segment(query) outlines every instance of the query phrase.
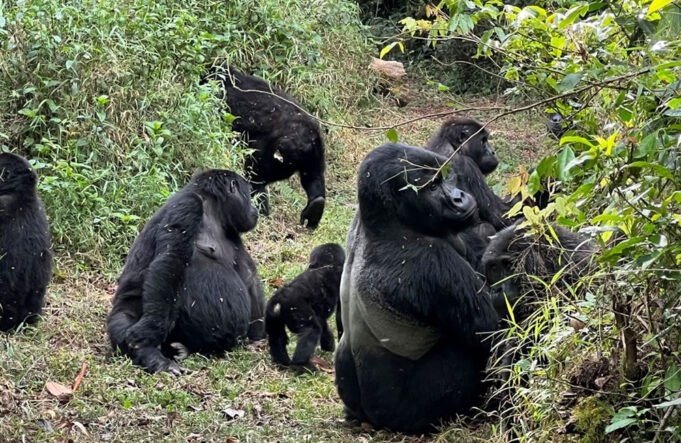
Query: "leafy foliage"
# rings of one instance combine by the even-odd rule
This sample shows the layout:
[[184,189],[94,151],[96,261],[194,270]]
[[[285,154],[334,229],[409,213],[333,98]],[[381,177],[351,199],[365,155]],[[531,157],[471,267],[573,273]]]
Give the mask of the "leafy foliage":
[[207,85],[201,85],[200,77],[212,63],[227,61],[256,72],[299,96],[310,109],[327,116],[365,99],[370,88],[360,56],[366,47],[356,5],[349,2],[321,1],[313,9],[291,0],[279,2],[244,0],[233,2],[127,0],[110,4],[94,1],[30,0],[0,4],[0,149],[17,151],[33,159],[41,175],[40,193],[45,201],[57,249],[74,256],[85,266],[115,266],[121,261],[142,222],[197,169],[212,167],[240,168],[243,152],[230,127],[231,117]]
[[[561,224],[591,234],[601,245],[600,270],[585,300],[578,298],[555,314],[575,315],[585,320],[587,327],[579,332],[580,343],[560,333],[547,337],[558,356],[562,347],[569,346],[569,353],[582,352],[608,353],[621,370],[622,397],[608,397],[616,412],[606,432],[635,440],[679,437],[681,430],[675,400],[681,396],[678,373],[681,338],[678,327],[681,289],[681,174],[679,152],[681,105],[681,47],[679,39],[681,9],[673,2],[662,0],[515,2],[523,6],[493,1],[443,0],[429,11],[429,20],[403,19],[404,35],[423,35],[433,43],[454,38],[478,42],[478,57],[502,57],[499,74],[512,84],[505,94],[528,104],[518,110],[542,108],[547,112],[559,112],[564,118],[564,133],[555,152],[541,161],[531,173],[514,181],[512,187],[527,199],[551,181],[560,191],[544,211],[523,211],[535,220],[556,220]],[[548,384],[539,383],[536,388],[522,393],[535,404],[523,406],[530,411],[556,398],[547,395]],[[558,362],[570,363],[566,355],[546,364],[527,372],[536,377],[555,370]],[[473,31],[479,26],[489,27],[478,38]],[[538,419],[535,427],[547,426]],[[515,371],[526,372],[519,365]]]

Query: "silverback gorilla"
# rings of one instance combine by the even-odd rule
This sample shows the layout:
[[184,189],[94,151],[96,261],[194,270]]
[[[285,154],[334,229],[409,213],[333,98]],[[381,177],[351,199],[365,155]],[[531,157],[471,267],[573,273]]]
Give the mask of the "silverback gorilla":
[[457,413],[465,413],[478,402],[483,390],[482,380],[491,345],[483,333],[494,331],[498,320],[483,283],[449,240],[453,229],[464,228],[476,209],[475,201],[456,187],[451,179],[445,181],[435,172],[447,159],[426,150],[400,145],[386,144],[370,152],[360,166],[358,186],[359,209],[348,235],[346,261],[341,282],[342,313],[344,329],[335,357],[336,379],[339,394],[345,405],[348,416],[377,426],[405,432],[422,432]]
[[[343,249],[339,244],[329,243],[315,247],[311,253],[309,267],[292,281],[279,289],[267,303],[265,323],[269,341],[270,353],[274,362],[283,366],[294,365],[312,370],[316,369],[310,361],[318,342],[324,351],[333,351],[335,347],[334,337],[326,321],[333,313],[338,303],[340,282],[345,256]],[[297,345],[292,360],[285,349],[288,341],[286,327],[298,336]]]
[[42,202],[36,193],[37,175],[27,161],[20,156],[8,153],[0,153],[0,330],[7,331],[16,327],[23,322],[33,323],[41,313],[47,286],[50,280],[52,259],[49,228]]
[[317,227],[322,216],[325,204],[325,173],[324,145],[317,122],[302,111],[302,107],[294,98],[263,80],[243,73],[229,66],[223,73],[214,75],[226,90],[226,101],[232,114],[238,117],[233,124],[233,130],[247,134],[249,147],[254,150],[253,154],[247,157],[245,168],[254,193],[257,194],[262,215],[269,215],[269,202],[266,192],[266,184],[287,179],[298,171],[302,185],[307,195],[307,204],[301,213],[300,223],[312,229]]
[[250,185],[239,174],[224,170],[209,170],[197,174],[152,217],[133,244],[121,276],[108,320],[108,332],[113,346],[132,358],[136,364],[153,373],[161,371],[180,373],[181,368],[172,358],[180,350],[213,353],[219,353],[232,349],[244,336],[256,340],[264,337],[264,296],[255,265],[239,235],[253,229],[257,222],[257,211],[250,201]]

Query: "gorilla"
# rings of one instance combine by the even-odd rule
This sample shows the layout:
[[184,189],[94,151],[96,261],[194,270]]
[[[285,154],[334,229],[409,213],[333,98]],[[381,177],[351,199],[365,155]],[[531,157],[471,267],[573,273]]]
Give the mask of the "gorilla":
[[549,114],[547,122],[547,131],[551,134],[559,140],[567,130],[567,128],[565,124],[563,115],[559,112],[554,112]]
[[135,363],[151,373],[163,371],[179,374],[182,368],[171,358],[186,352],[220,353],[232,349],[244,336],[255,341],[264,338],[264,295],[255,265],[239,235],[254,228],[258,220],[257,210],[250,201],[250,185],[238,174],[225,170],[208,170],[197,174],[151,218],[133,244],[120,277],[107,324],[112,346],[132,358]]
[[23,322],[33,324],[41,313],[47,286],[51,277],[52,256],[50,234],[43,204],[36,192],[37,182],[37,175],[28,162],[20,156],[9,153],[0,153],[0,331],[7,331],[17,327]]
[[302,186],[307,194],[307,204],[301,214],[300,223],[314,230],[318,225],[323,213],[325,204],[325,150],[318,123],[303,111],[301,106],[294,98],[263,80],[243,73],[232,67],[228,67],[223,73],[212,74],[221,84],[226,94],[225,99],[231,113],[238,117],[233,123],[233,130],[247,134],[249,147],[254,150],[253,154],[247,157],[245,166],[254,194],[258,196],[261,213],[269,216],[270,209],[266,191],[266,184],[287,179],[295,173],[299,173]]
[[483,129],[473,137],[470,141],[466,142],[470,137],[481,129],[482,125],[476,121],[471,119],[459,116],[455,116],[443,123],[439,130],[435,133],[426,146],[426,149],[444,156],[448,158],[452,156],[456,151],[458,155],[470,158],[479,168],[482,174],[486,175],[494,171],[498,165],[498,161],[495,152],[488,142],[489,134],[488,129]]
[[482,381],[491,346],[484,334],[495,329],[498,319],[483,283],[449,240],[452,230],[465,227],[477,208],[472,197],[455,186],[453,179],[444,180],[435,171],[446,161],[444,157],[422,149],[396,144],[386,144],[370,152],[360,166],[358,185],[359,209],[348,234],[346,260],[341,281],[342,318],[344,330],[335,355],[336,384],[348,416],[381,427],[404,432],[423,432],[458,413],[465,413],[478,403],[484,388]]
[[[265,326],[269,341],[270,354],[274,362],[284,366],[293,365],[315,370],[310,360],[317,344],[321,343],[321,348],[326,351],[333,351],[335,347],[334,338],[327,321],[335,309],[339,299],[340,281],[346,254],[339,244],[329,243],[315,247],[311,253],[309,267],[292,281],[279,289],[267,303],[265,318]],[[298,336],[296,350],[291,360],[286,350],[287,341],[286,326]]]
[[[534,277],[549,283],[557,273],[561,272],[560,284],[572,286],[591,269],[592,257],[597,251],[597,246],[587,238],[555,224],[550,225],[559,241],[548,232],[544,235],[528,235],[528,230],[517,223],[501,231],[492,238],[482,257],[482,264],[488,285],[492,286],[492,295],[493,305],[501,317],[507,314],[506,298],[511,306],[518,305],[514,311],[514,317],[518,321],[528,317],[532,311],[533,294],[545,291],[544,285]],[[522,297],[528,297],[519,303]]]

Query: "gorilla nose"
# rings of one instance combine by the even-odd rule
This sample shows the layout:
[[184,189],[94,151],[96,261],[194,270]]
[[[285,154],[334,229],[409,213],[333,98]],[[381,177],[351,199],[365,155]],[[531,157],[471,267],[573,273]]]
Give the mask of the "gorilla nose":
[[467,197],[465,193],[458,189],[454,189],[451,194],[452,199],[457,205],[461,205],[464,201],[466,197]]

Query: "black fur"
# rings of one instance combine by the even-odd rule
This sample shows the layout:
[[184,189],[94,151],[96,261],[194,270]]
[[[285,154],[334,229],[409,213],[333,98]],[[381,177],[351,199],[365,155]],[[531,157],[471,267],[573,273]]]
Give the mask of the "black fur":
[[[327,321],[335,309],[339,299],[340,281],[345,255],[341,245],[330,243],[315,247],[310,255],[309,268],[293,280],[279,289],[267,303],[265,325],[269,340],[270,353],[274,362],[286,366],[291,364],[315,370],[310,360],[318,342],[324,351],[333,351],[335,347],[333,334],[329,328]],[[298,336],[296,350],[291,360],[286,350],[288,341],[286,327]]]
[[455,116],[444,123],[427,144],[426,149],[435,152],[448,158],[452,156],[455,152],[459,155],[468,157],[474,161],[484,175],[486,175],[494,171],[498,165],[498,160],[494,150],[488,142],[489,132],[484,128],[470,140],[466,142],[471,136],[481,129],[482,125],[474,120],[458,116]]
[[492,286],[493,303],[500,316],[508,314],[505,296],[511,306],[518,305],[518,301],[525,297],[513,312],[517,321],[524,319],[533,311],[532,302],[536,300],[536,293],[544,293],[544,286],[533,277],[536,277],[549,284],[554,276],[561,271],[560,284],[573,285],[589,271],[593,254],[597,251],[597,247],[588,238],[554,224],[551,225],[559,241],[555,240],[547,229],[545,235],[527,235],[527,229],[519,229],[515,224],[501,231],[493,237],[484,254],[482,262],[488,285]]
[[244,337],[256,340],[264,337],[264,296],[255,265],[239,235],[254,228],[257,222],[257,211],[250,201],[250,185],[236,173],[223,170],[210,170],[197,174],[152,217],[133,244],[119,280],[112,310],[108,318],[108,331],[113,347],[118,348],[149,372],[169,371],[179,373],[180,367],[168,357],[174,355],[171,344],[180,343],[191,352],[219,353],[231,349]]
[[434,171],[447,159],[426,150],[388,143],[370,152],[360,166],[358,187],[359,209],[348,235],[346,260],[341,283],[342,312],[344,331],[336,352],[335,365],[338,391],[349,416],[382,427],[408,432],[420,432],[459,413],[467,413],[478,401],[483,390],[482,377],[491,348],[483,333],[494,330],[498,320],[482,282],[449,240],[452,231],[466,226],[475,211],[475,203],[471,197],[442,179]]
[[0,153],[0,331],[7,331],[16,327],[23,322],[34,323],[42,310],[46,289],[51,277],[52,258],[49,227],[42,202],[36,193],[37,175],[28,162],[18,155],[7,153]]
[[298,171],[301,183],[307,195],[307,204],[301,213],[300,223],[312,229],[317,227],[322,216],[325,203],[325,173],[324,145],[317,122],[301,110],[300,105],[294,98],[263,80],[243,73],[230,66],[223,73],[213,74],[220,81],[226,93],[226,101],[232,114],[238,117],[233,124],[233,130],[247,134],[249,147],[254,150],[253,155],[247,157],[245,168],[253,188],[253,193],[258,195],[261,213],[269,215],[269,202],[266,192],[266,184],[287,179]]

